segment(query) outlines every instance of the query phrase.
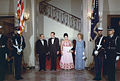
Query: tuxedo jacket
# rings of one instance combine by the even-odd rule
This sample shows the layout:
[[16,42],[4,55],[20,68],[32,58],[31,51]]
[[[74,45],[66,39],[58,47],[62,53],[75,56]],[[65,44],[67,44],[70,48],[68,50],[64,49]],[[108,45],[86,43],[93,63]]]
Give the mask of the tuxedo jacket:
[[44,38],[43,42],[44,40],[44,46],[42,43],[40,39],[36,41],[35,50],[36,48],[36,53],[39,54],[43,54],[47,53],[48,50],[47,46],[47,42]]
[[54,43],[52,45],[52,39],[51,37],[48,41],[49,52],[56,53],[57,53],[58,50],[59,52],[59,39],[55,37],[54,39]]

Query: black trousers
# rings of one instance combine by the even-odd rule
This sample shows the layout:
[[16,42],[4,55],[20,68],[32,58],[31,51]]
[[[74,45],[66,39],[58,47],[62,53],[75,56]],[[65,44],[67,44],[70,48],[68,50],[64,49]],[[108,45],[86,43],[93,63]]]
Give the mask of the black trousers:
[[101,79],[102,67],[102,57],[96,56],[94,56],[95,64],[96,77],[97,79]]
[[104,58],[103,61],[103,76],[107,75],[107,68],[108,70],[107,65],[107,59]]
[[3,81],[5,78],[5,68],[1,67],[1,64],[0,67],[0,81]]
[[116,69],[115,68],[115,60],[107,59],[107,70],[108,80],[111,81],[116,81],[115,76]]
[[57,51],[56,53],[52,52],[51,55],[51,70],[56,70],[56,66],[57,56]]
[[15,71],[15,78],[20,78],[21,76],[21,72],[22,60],[22,53],[21,55],[17,55],[17,53],[14,57],[14,61]]
[[[8,70],[8,65],[6,60],[4,60],[4,62],[3,60],[1,64],[0,62],[0,81],[4,81],[6,74]],[[1,60],[1,59],[0,58],[0,60]]]
[[43,70],[41,69],[45,70],[46,68],[46,55],[44,54],[39,54],[39,62],[40,70]]

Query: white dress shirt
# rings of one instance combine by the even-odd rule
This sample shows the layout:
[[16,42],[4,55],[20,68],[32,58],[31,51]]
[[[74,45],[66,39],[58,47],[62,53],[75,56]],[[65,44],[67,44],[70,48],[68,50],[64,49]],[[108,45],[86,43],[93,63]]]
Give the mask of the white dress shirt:
[[113,36],[114,35],[110,35],[111,39]]
[[0,39],[2,36],[2,34],[0,34]]
[[42,45],[44,45],[44,41],[42,39],[41,41]]
[[54,39],[55,41],[54,37],[51,41],[52,41],[52,44],[54,44]]

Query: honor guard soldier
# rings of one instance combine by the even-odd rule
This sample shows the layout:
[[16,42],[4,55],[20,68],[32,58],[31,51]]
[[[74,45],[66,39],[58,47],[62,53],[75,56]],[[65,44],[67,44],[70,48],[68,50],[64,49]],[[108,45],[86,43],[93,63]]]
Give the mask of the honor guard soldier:
[[12,37],[13,49],[14,60],[15,72],[15,79],[18,80],[23,79],[21,76],[21,71],[22,61],[23,51],[26,45],[25,44],[24,38],[21,34],[20,36],[20,30],[19,26],[17,27],[15,27],[14,34],[13,39]]
[[0,81],[3,81],[5,79],[5,75],[7,67],[7,58],[6,58],[8,53],[7,42],[7,37],[3,35],[3,26],[0,26]]
[[97,32],[97,37],[95,41],[95,49],[93,50],[93,54],[95,63],[95,67],[96,75],[94,79],[92,80],[101,80],[102,66],[102,62],[104,55],[104,48],[105,38],[102,34],[103,28],[102,27],[98,27]]
[[114,29],[113,27],[109,27],[108,30],[108,35],[105,41],[105,49],[106,53],[107,65],[107,70],[108,80],[111,81],[116,81],[115,76],[115,64],[117,57],[116,59],[117,53],[119,53],[118,48],[120,45],[118,43],[120,40],[118,40],[118,37],[114,35],[115,30]]

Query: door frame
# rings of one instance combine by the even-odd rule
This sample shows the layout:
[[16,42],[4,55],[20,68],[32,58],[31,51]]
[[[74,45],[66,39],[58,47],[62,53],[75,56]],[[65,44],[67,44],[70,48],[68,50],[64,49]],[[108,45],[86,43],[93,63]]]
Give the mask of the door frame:
[[111,24],[109,23],[111,22],[111,18],[115,18],[120,17],[120,15],[114,15],[116,14],[112,15],[107,15],[107,26],[108,28]]
[[[14,26],[15,22],[15,17],[13,16],[0,16],[0,25],[1,25],[6,27],[7,25],[7,29],[8,27],[10,31],[9,32],[13,31]],[[5,31],[5,28],[2,29]],[[11,24],[11,22],[12,22],[12,23]],[[9,34],[9,33],[8,32],[8,34]]]

